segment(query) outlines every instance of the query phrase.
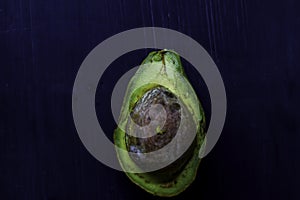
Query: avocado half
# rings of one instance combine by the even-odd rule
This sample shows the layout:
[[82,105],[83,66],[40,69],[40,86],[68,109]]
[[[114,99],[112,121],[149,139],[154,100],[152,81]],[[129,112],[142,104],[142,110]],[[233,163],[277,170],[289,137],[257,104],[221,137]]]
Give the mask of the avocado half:
[[[199,151],[204,149],[204,138],[205,118],[202,106],[198,98],[186,76],[180,60],[180,56],[175,51],[163,49],[163,50],[151,52],[145,59],[137,71],[128,84],[119,119],[118,126],[114,132],[114,141],[116,148],[117,156],[121,166],[131,181],[146,191],[154,195],[168,197],[177,195],[186,189],[195,179],[200,161],[199,155]],[[129,172],[140,168],[137,160],[142,160],[143,157],[136,159],[127,152],[140,153],[147,153],[158,149],[169,143],[178,127],[177,122],[181,120],[180,117],[183,113],[176,110],[177,101],[180,100],[184,105],[186,112],[195,126],[196,133],[190,146],[182,155],[182,156],[166,167],[153,171],[137,173]],[[135,123],[141,122],[141,126],[147,124],[146,114],[147,104],[159,103],[164,105],[168,113],[164,127],[157,128],[157,134],[150,139],[141,139],[128,135],[125,131],[136,131],[131,125],[129,118],[137,117]]]

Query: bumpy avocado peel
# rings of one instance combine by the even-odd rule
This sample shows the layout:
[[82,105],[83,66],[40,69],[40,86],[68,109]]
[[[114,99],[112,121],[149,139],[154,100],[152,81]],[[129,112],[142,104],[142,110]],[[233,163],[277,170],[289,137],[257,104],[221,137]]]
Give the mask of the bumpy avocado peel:
[[[194,180],[196,176],[198,167],[200,163],[199,153],[200,149],[203,150],[205,145],[204,138],[205,118],[202,106],[192,87],[188,82],[178,54],[171,50],[163,50],[151,52],[145,59],[129,83],[127,89],[120,114],[118,126],[114,132],[114,141],[118,158],[121,166],[125,171],[136,170],[138,167],[134,162],[126,151],[120,151],[120,149],[126,150],[125,134],[127,119],[128,121],[129,114],[135,104],[146,92],[155,87],[162,86],[166,88],[180,98],[190,112],[197,127],[197,131],[191,156],[180,172],[172,180],[164,181],[160,181],[161,173],[156,174],[152,172],[140,173],[135,173],[125,172],[131,181],[146,191],[154,195],[166,197],[175,196],[184,191]],[[161,64],[162,68],[151,67],[152,64]]]

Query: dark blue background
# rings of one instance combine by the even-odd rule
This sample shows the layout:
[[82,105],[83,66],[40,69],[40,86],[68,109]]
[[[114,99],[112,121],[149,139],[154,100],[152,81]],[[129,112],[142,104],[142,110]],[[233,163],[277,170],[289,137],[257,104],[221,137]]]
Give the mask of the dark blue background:
[[[191,197],[202,199],[300,199],[299,116],[299,94],[300,28],[300,8],[297,0],[274,1],[251,0],[213,1],[207,0],[191,1],[155,0],[149,1],[101,0],[0,0],[0,130],[0,199],[156,199],[131,183],[122,172],[118,172],[105,166],[92,157],[81,143],[73,123],[71,104],[72,89],[76,74],[83,60],[94,47],[107,38],[122,31],[133,28],[147,26],[156,26],[174,29],[186,34],[198,41],[210,54],[219,68],[225,83],[228,101],[228,112],[225,126],[219,141],[212,152],[201,163],[196,181],[176,199]],[[98,113],[103,112],[108,117],[98,118],[110,137],[115,126],[109,110],[111,90],[115,82],[124,72],[140,63],[149,50],[141,50],[123,56],[111,65],[106,72],[110,78],[103,78],[99,84],[96,101]],[[209,100],[205,92],[201,93],[203,87],[199,77],[187,63],[187,72],[200,97],[209,116]]]

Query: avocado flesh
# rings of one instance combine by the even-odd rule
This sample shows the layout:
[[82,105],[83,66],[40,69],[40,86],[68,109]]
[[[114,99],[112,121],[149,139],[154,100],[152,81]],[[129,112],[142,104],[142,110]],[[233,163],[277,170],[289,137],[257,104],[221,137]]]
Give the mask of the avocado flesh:
[[[128,85],[127,91],[124,100],[119,120],[119,125],[114,134],[115,145],[120,148],[125,150],[130,151],[129,145],[130,137],[124,132],[129,125],[128,118],[144,95],[148,92],[156,88],[163,88],[169,92],[174,94],[180,98],[189,113],[192,113],[191,117],[197,128],[197,133],[192,144],[184,154],[178,159],[168,166],[153,172],[139,173],[131,173],[127,172],[126,175],[136,184],[148,192],[158,196],[174,196],[182,192],[192,183],[195,178],[200,161],[198,154],[204,139],[204,133],[205,119],[202,107],[192,87],[188,81],[183,81],[186,77],[182,66],[178,54],[172,51],[166,50],[162,50],[157,52],[151,52],[142,64],[150,64],[148,67],[141,66],[133,77]],[[117,155],[121,165],[126,172],[128,168],[137,167],[137,162],[128,154],[121,153],[117,148]],[[161,64],[162,68],[151,67],[152,63],[157,64]],[[134,142],[137,138],[131,138]],[[162,74],[161,77],[157,74]],[[163,78],[163,76],[168,78]]]

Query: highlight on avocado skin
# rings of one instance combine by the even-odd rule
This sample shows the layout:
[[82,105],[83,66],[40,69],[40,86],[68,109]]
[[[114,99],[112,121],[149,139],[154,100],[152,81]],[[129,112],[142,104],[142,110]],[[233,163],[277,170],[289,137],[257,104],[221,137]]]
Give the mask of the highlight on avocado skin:
[[130,180],[144,190],[154,195],[168,197],[177,195],[185,190],[194,180],[201,160],[198,156],[201,146],[204,145],[204,138],[205,118],[202,106],[193,88],[189,82],[185,73],[178,54],[171,50],[153,51],[146,57],[137,71],[128,84],[119,118],[118,126],[114,132],[114,141],[116,148],[117,157],[121,166]]

